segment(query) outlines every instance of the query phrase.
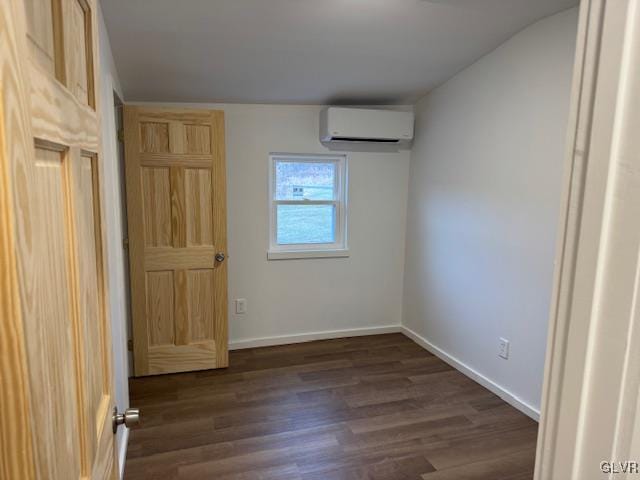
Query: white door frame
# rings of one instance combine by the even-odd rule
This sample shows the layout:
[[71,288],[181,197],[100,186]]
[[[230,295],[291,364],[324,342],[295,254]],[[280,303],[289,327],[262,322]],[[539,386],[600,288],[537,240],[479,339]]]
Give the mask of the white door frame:
[[[569,133],[565,187],[552,304],[535,476],[535,480],[581,480],[613,478],[601,470],[601,461],[640,461],[640,311],[636,305],[640,292],[640,0],[583,0],[580,12]],[[636,475],[616,474],[615,478],[640,478]]]

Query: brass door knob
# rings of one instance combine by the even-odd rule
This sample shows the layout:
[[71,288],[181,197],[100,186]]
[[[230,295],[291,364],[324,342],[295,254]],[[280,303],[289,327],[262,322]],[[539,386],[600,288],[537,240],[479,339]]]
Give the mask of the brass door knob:
[[124,424],[128,428],[135,428],[139,426],[141,422],[141,416],[139,408],[127,408],[124,413],[118,413],[117,407],[114,407],[114,410],[112,420],[113,433],[115,434],[117,430],[118,426]]

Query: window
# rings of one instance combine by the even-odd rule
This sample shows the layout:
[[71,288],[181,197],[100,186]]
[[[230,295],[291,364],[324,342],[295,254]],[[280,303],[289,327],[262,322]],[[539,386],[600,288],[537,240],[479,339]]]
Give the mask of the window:
[[269,192],[270,208],[270,245],[268,255],[270,259],[333,257],[348,256],[346,244],[346,156],[273,154],[270,157]]

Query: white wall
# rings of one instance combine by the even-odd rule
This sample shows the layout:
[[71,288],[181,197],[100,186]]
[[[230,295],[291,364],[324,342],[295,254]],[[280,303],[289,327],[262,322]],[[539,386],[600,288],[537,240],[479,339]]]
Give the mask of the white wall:
[[[122,245],[122,213],[120,207],[120,198],[121,192],[118,162],[118,149],[116,133],[114,109],[114,90],[122,99],[121,88],[111,51],[107,32],[104,22],[101,8],[98,12],[99,24],[99,48],[100,76],[99,80],[102,136],[101,174],[103,182],[102,197],[105,215],[107,268],[109,277],[108,288],[109,311],[111,322],[113,356],[115,400],[120,412],[129,407],[128,375],[127,322],[125,270],[126,262]],[[119,428],[116,439],[121,473],[124,464],[128,434],[128,429]]]
[[[445,355],[468,367],[532,411],[539,411],[562,179],[564,150],[578,9],[571,9],[533,24],[426,96],[417,106],[416,138],[411,157],[403,310],[403,324]],[[511,340],[511,359],[504,361],[497,356],[499,336]]]
[[267,172],[269,152],[324,153],[328,151],[318,141],[320,106],[234,106],[228,105],[224,107],[226,113],[229,216],[229,298],[246,297],[249,303],[248,315],[231,315],[230,336],[232,342],[255,338],[325,331],[399,325],[401,316],[406,206],[409,164],[409,152],[389,153],[352,152],[348,154],[349,181],[348,228],[349,258],[266,261],[266,253],[268,241]]
[[[409,167],[409,150],[395,152],[355,151],[347,152],[349,173],[348,238],[350,257],[333,259],[267,260],[268,237],[268,157],[270,152],[311,153],[331,152],[319,142],[319,106],[215,104],[173,104],[186,107],[223,109],[225,113],[227,162],[230,343],[232,347],[290,341],[295,339],[274,339],[270,337],[287,337],[340,330],[375,329],[400,325],[404,258],[406,204]],[[234,298],[247,298],[249,311],[243,315],[235,315]]]

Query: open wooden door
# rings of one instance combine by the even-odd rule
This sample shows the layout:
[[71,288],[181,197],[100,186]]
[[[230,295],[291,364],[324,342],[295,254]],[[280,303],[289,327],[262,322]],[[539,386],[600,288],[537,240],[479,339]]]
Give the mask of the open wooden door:
[[130,272],[135,372],[138,376],[224,367],[228,366],[226,240],[224,116],[222,111],[172,109],[125,106],[124,125]]
[[4,479],[81,480],[117,479],[112,421],[114,405],[112,383],[110,330],[106,311],[100,192],[100,129],[96,98],[97,63],[96,58],[96,0],[3,0],[0,4],[0,256],[1,263],[0,304],[0,477]]

